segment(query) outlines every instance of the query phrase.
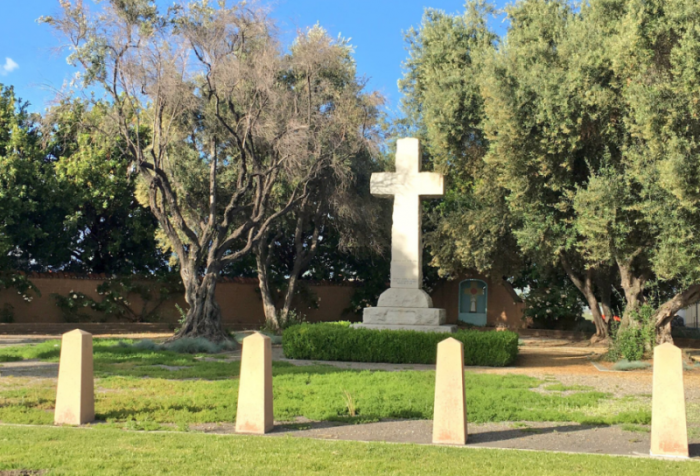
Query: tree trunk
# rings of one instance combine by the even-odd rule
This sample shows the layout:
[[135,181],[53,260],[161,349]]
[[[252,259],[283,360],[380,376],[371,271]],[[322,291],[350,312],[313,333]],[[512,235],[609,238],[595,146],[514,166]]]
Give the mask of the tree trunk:
[[173,336],[172,340],[187,337],[203,337],[213,342],[220,342],[230,340],[229,336],[222,327],[220,308],[215,298],[215,293],[218,276],[218,271],[214,271],[211,265],[201,280],[192,269],[181,272],[185,288],[185,297],[189,307],[185,323],[177,333]]
[[275,302],[275,294],[270,286],[269,273],[270,260],[268,238],[266,234],[259,242],[256,247],[256,259],[257,271],[259,283],[259,287],[263,304],[263,309],[267,326],[272,330],[277,332],[280,328],[280,321]]
[[625,296],[626,304],[621,323],[621,328],[632,327],[639,327],[639,323],[635,320],[633,316],[638,310],[640,306],[644,303],[645,299],[643,294],[646,277],[642,275],[637,276],[634,271],[633,260],[625,262],[618,260],[618,267],[620,275],[620,283],[623,289]]
[[613,277],[611,268],[607,268],[605,271],[601,270],[596,273],[596,283],[604,320],[606,324],[608,333],[610,333],[612,323],[614,322],[614,312],[612,308],[612,299]]
[[658,308],[654,316],[654,321],[657,334],[656,336],[657,344],[669,343],[673,343],[673,339],[671,333],[671,323],[673,318],[679,310],[683,309],[696,302],[700,301],[700,283],[689,287],[682,292],[677,294],[672,298]]
[[592,274],[594,273],[591,269],[586,270],[584,278],[582,278],[575,272],[566,258],[562,256],[560,260],[565,271],[572,282],[583,295],[591,311],[596,329],[596,339],[603,340],[608,337],[608,329],[606,324],[601,315],[599,303],[593,291]]
[[282,308],[280,310],[280,322],[286,323],[288,318],[297,285],[299,272],[297,270],[295,274],[294,270],[293,273],[290,277],[289,276],[287,289],[285,294],[285,298],[283,302]]
[[306,247],[303,232],[309,218],[306,208],[308,201],[306,199],[302,205],[302,212],[298,215],[295,231],[295,253],[293,267],[288,280],[288,284],[283,306],[280,313],[281,322],[286,323],[295,293],[298,281],[303,272],[307,269],[316,253],[321,231],[321,223],[322,211],[321,202],[318,203],[313,218],[313,230],[310,241]]

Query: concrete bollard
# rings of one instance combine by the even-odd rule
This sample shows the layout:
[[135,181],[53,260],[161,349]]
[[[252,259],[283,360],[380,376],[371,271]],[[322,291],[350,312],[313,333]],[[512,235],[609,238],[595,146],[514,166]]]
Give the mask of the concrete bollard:
[[463,343],[453,338],[448,338],[438,344],[437,349],[436,381],[435,390],[433,429],[433,444],[439,444],[465,445],[467,440],[467,414],[464,375],[464,352]]
[[271,339],[267,336],[257,332],[243,340],[236,422],[236,433],[264,434],[272,430],[273,426],[272,362],[271,349]]
[[81,330],[74,330],[62,336],[54,424],[80,425],[93,421],[95,416],[94,403],[93,343],[91,334]]
[[682,351],[671,343],[665,343],[654,348],[652,411],[651,446],[650,454],[656,456],[666,456],[687,458],[689,454],[687,431],[683,375]]

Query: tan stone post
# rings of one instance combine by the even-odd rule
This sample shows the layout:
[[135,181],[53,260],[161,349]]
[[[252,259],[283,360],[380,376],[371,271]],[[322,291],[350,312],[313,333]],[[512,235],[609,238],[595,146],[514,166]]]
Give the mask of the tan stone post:
[[81,330],[76,330],[63,334],[61,348],[54,423],[59,424],[79,425],[93,421],[95,416],[94,405],[93,343],[91,334]]
[[437,349],[436,381],[435,390],[433,429],[433,444],[444,444],[465,445],[467,440],[467,414],[464,375],[464,354],[463,343],[453,338],[448,338],[438,344]]
[[236,422],[236,431],[241,433],[262,434],[269,432],[273,427],[272,363],[271,348],[271,339],[267,336],[257,332],[243,340]]
[[680,349],[672,344],[666,343],[658,346],[654,349],[651,443],[650,454],[656,456],[689,457],[687,433],[685,401],[684,391],[682,354]]

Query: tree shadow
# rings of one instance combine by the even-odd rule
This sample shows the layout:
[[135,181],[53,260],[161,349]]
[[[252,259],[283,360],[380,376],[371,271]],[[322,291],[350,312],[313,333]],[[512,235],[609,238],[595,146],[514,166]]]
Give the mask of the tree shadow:
[[[96,413],[96,419],[102,421],[122,421],[137,420],[139,415],[149,414],[153,413],[147,409],[142,409],[138,410],[134,409],[116,409],[105,412]],[[212,406],[204,407],[205,406],[179,404],[168,405],[167,410],[173,412],[186,412],[192,414],[200,413],[205,410],[211,410]]]
[[0,374],[4,377],[20,377],[43,378],[56,378],[58,374],[58,363],[54,362],[45,362],[33,360],[22,360],[24,361],[6,362],[2,363],[0,367]]

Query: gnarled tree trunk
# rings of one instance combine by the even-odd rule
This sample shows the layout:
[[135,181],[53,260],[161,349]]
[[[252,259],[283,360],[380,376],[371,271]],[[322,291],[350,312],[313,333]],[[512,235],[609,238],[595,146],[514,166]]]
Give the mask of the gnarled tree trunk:
[[607,326],[608,333],[610,333],[611,324],[614,320],[614,312],[612,308],[612,294],[614,274],[612,269],[607,268],[596,271],[596,285],[604,320]]
[[600,340],[605,340],[608,336],[608,331],[607,326],[602,317],[598,300],[594,292],[593,281],[593,270],[587,269],[583,276],[579,276],[573,269],[568,260],[562,255],[560,259],[563,268],[572,282],[583,295],[591,311],[596,329],[595,339]]
[[181,273],[182,278],[185,285],[185,298],[189,308],[185,322],[172,339],[177,339],[185,337],[203,337],[214,342],[222,342],[230,339],[222,325],[220,308],[215,298],[216,287],[219,273],[218,266],[213,265],[208,267],[207,271],[201,279],[190,267]]
[[639,323],[635,320],[633,316],[645,301],[643,292],[647,277],[645,275],[635,273],[634,258],[627,261],[617,260],[620,277],[620,283],[625,295],[626,304],[621,323],[621,328],[632,327],[638,327]]
[[654,316],[654,321],[657,333],[657,344],[669,343],[673,343],[671,331],[671,323],[673,318],[679,310],[683,309],[694,303],[700,301],[700,283],[689,287],[682,292],[677,294],[672,298],[662,305],[657,310]]

